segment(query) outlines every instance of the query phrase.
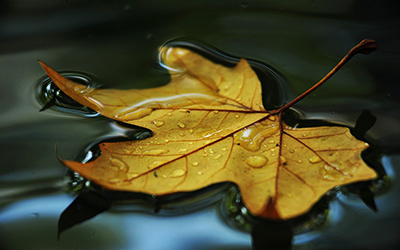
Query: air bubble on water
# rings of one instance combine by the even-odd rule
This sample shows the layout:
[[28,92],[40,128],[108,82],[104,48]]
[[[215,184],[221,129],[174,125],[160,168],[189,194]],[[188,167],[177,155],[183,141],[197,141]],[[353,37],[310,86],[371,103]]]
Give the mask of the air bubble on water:
[[39,218],[40,216],[41,215],[37,212],[33,212],[35,213],[31,213],[31,217],[34,218]]

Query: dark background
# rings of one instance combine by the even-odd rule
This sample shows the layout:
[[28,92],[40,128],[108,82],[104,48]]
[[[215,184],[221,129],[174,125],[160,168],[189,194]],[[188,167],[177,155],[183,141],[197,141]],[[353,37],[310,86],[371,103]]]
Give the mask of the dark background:
[[363,249],[367,246],[371,248],[394,249],[400,232],[400,219],[399,186],[397,182],[400,160],[399,152],[400,98],[398,75],[400,67],[400,7],[398,1],[277,1],[67,1],[2,0],[0,6],[0,249],[251,249],[250,235],[231,228],[220,218],[218,204],[193,213],[174,217],[162,217],[138,213],[106,213],[63,234],[60,241],[56,241],[57,217],[74,198],[62,191],[65,169],[56,159],[54,145],[58,142],[62,158],[73,159],[84,146],[106,134],[119,134],[107,120],[60,113],[53,110],[38,113],[42,106],[36,98],[36,87],[45,75],[36,60],[40,59],[59,71],[78,72],[89,76],[103,87],[124,88],[141,88],[158,86],[167,82],[165,74],[159,70],[156,62],[158,48],[171,39],[185,38],[208,44],[232,55],[261,61],[274,67],[285,79],[284,103],[289,101],[307,89],[326,74],[350,48],[365,38],[376,39],[379,50],[367,56],[358,55],[326,84],[295,106],[307,118],[324,119],[353,127],[361,110],[368,109],[377,119],[377,123],[367,134],[369,139],[382,147],[384,154],[382,162],[392,182],[389,190],[376,196],[379,212],[375,214],[366,208],[359,200],[341,195],[331,205],[329,219],[322,229],[304,235],[296,236],[294,249]]

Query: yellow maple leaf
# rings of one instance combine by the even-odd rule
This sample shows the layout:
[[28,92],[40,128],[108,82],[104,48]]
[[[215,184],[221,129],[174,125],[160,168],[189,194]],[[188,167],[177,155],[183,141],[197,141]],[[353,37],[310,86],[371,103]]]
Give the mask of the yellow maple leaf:
[[368,145],[354,138],[346,127],[330,127],[294,128],[287,126],[282,120],[282,112],[303,98],[336,72],[350,57],[359,52],[364,53],[376,48],[373,40],[365,40],[350,51],[348,55],[323,79],[312,88],[288,104],[277,110],[267,111],[263,108],[260,83],[256,75],[244,58],[232,69],[214,63],[186,49],[174,47],[161,49],[162,59],[170,72],[171,82],[165,86],[151,89],[137,90],[96,89],[73,82],[63,77],[44,63],[40,63],[53,82],[65,93],[75,100],[109,118],[147,128],[153,131],[153,137],[139,141],[103,143],[99,146],[103,154],[93,161],[84,164],[72,161],[61,161],[64,165],[107,189],[162,195],[197,190],[215,183],[232,182],[238,185],[245,205],[252,215],[265,218],[286,220],[305,213],[329,190],[336,186],[375,178],[377,174],[362,161],[361,153]]

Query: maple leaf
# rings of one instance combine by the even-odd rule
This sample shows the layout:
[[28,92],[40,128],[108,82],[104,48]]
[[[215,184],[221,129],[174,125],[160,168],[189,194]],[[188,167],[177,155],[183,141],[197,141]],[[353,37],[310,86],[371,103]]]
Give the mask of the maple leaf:
[[215,183],[232,182],[239,187],[244,204],[252,215],[265,218],[286,220],[305,213],[329,190],[336,186],[375,178],[377,174],[362,161],[361,152],[369,145],[354,138],[346,127],[291,128],[282,121],[282,113],[319,86],[335,73],[347,60],[357,53],[368,53],[376,48],[373,40],[364,40],[353,48],[325,78],[290,103],[276,110],[266,111],[262,106],[261,85],[256,75],[244,58],[235,67],[229,68],[216,64],[189,50],[177,47],[161,48],[162,60],[169,70],[172,79],[166,86],[149,89],[135,90],[97,89],[70,81],[40,61],[43,68],[55,84],[65,93],[75,100],[109,118],[147,128],[153,131],[153,137],[145,140],[100,144],[101,156],[91,162],[84,163],[62,160],[64,165],[107,189],[162,195],[197,190]]

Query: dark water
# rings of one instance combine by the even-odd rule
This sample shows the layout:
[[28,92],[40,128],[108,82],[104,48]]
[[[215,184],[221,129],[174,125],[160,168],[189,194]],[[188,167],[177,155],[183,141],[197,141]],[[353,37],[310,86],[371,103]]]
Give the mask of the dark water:
[[367,134],[367,138],[381,147],[383,151],[382,163],[391,181],[390,189],[375,196],[379,212],[374,214],[359,199],[341,195],[331,203],[328,218],[322,228],[295,237],[294,249],[386,249],[395,248],[400,230],[400,185],[396,182],[400,164],[400,114],[399,104],[400,96],[397,74],[400,64],[398,5],[393,2],[350,1],[333,3],[314,1],[245,1],[204,1],[200,3],[186,1],[178,5],[165,1],[138,3],[127,1],[98,1],[94,4],[86,1],[3,1],[0,6],[0,87],[1,132],[0,137],[0,249],[251,249],[250,234],[231,228],[220,215],[219,203],[194,212],[176,216],[164,217],[142,213],[122,212],[107,212],[64,233],[57,242],[57,222],[59,215],[75,198],[63,190],[66,170],[56,159],[55,144],[59,144],[62,158],[74,159],[89,144],[107,135],[117,136],[124,133],[106,119],[67,114],[50,109],[39,113],[42,106],[36,97],[36,87],[45,75],[35,59],[40,59],[60,71],[78,73],[91,78],[97,86],[119,88],[145,88],[163,85],[169,80],[157,64],[158,48],[168,41],[179,38],[189,39],[212,46],[233,56],[248,58],[271,65],[284,80],[285,86],[280,101],[286,102],[303,92],[326,74],[350,48],[364,38],[372,38],[378,41],[378,50],[369,56],[357,55],[335,76],[313,94],[295,106],[308,119],[324,119],[353,127],[357,118],[364,109],[368,109],[378,119],[375,125]]

